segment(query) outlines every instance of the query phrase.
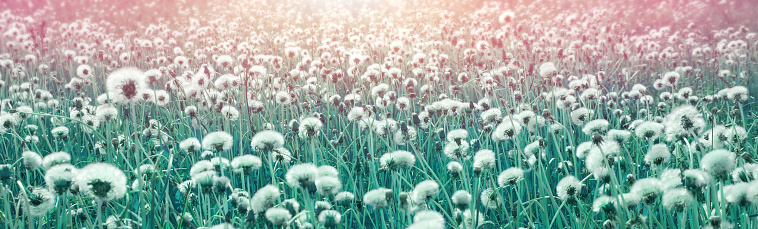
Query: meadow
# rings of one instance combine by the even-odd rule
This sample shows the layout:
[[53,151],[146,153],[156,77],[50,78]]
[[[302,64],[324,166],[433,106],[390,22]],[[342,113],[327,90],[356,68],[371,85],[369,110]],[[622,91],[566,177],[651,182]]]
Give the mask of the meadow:
[[527,1],[361,0],[223,1],[217,0],[117,1],[77,0],[57,2],[9,0],[0,7],[0,105],[0,228],[205,228],[220,229],[243,228],[382,228],[438,229],[521,228],[680,228],[758,228],[758,105],[758,22],[753,12],[758,3],[747,1],[571,1]]

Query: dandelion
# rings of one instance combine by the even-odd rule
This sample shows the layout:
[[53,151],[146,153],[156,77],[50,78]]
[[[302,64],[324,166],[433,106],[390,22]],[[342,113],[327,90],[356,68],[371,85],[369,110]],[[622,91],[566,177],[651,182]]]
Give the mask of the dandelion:
[[363,202],[373,207],[373,208],[380,209],[387,207],[389,203],[388,202],[389,196],[393,195],[392,194],[392,190],[384,188],[379,188],[370,191],[365,194],[364,193]]
[[123,198],[126,193],[127,185],[125,174],[118,168],[112,165],[104,163],[94,163],[86,166],[78,171],[75,180],[76,183],[83,192],[88,195],[103,201],[109,201]]
[[567,176],[560,180],[556,186],[556,191],[557,195],[560,199],[564,201],[575,202],[577,197],[581,190],[585,185],[579,180],[573,176]]
[[45,215],[51,210],[55,207],[55,197],[47,189],[39,187],[31,188],[26,197],[24,202],[25,206],[24,208],[25,212],[32,216],[36,217]]
[[459,145],[461,141],[465,141],[468,137],[468,131],[467,131],[464,129],[457,129],[451,131],[446,135],[448,142],[454,142]]
[[661,173],[659,177],[661,181],[661,184],[664,190],[668,190],[679,187],[683,184],[682,181],[683,179],[681,170],[677,169],[666,169]]
[[750,184],[742,182],[744,183],[736,183],[731,185],[727,185],[723,187],[723,192],[724,198],[728,203],[735,204],[742,206],[749,204],[749,200],[748,191],[750,189],[755,187]]
[[69,164],[58,164],[60,165],[53,166],[46,171],[44,178],[48,188],[54,193],[59,196],[64,194],[72,188],[73,183],[78,171],[75,167]]
[[315,181],[317,177],[319,172],[317,167],[313,164],[309,163],[305,163],[303,164],[298,164],[293,166],[287,171],[286,176],[286,180],[289,185],[293,187],[302,189],[311,190],[315,187]]
[[690,191],[684,188],[676,188],[668,190],[663,192],[662,202],[664,206],[667,209],[671,211],[681,211],[696,203],[696,202]]
[[430,180],[426,180],[419,183],[415,187],[412,194],[412,199],[415,203],[422,204],[426,202],[435,195],[439,192],[439,185],[434,181]]
[[483,190],[480,197],[481,203],[482,203],[484,207],[491,209],[497,209],[502,204],[503,200],[501,196],[491,188],[490,188]]
[[405,169],[414,166],[415,162],[415,156],[411,152],[400,150],[384,154],[380,159],[380,163],[381,167],[393,170],[400,169]]
[[516,185],[518,182],[524,178],[524,172],[523,170],[519,168],[514,167],[512,168],[507,169],[500,173],[497,180],[500,187],[504,187],[512,185]]
[[323,176],[316,179],[315,182],[316,189],[319,194],[323,196],[332,196],[338,193],[342,187],[341,181],[336,177],[328,176]]
[[202,140],[202,145],[205,150],[220,152],[230,150],[233,145],[233,136],[223,131],[217,131],[207,134]]
[[301,138],[305,139],[308,138],[312,138],[319,134],[321,128],[323,124],[318,118],[313,117],[310,117],[302,119],[301,118],[298,130],[298,134]]
[[235,228],[232,224],[228,223],[223,223],[221,224],[220,224],[213,226],[207,229],[235,229]]
[[593,201],[593,212],[597,213],[602,212],[609,215],[615,215],[616,209],[616,199],[610,196],[600,196]]
[[251,208],[255,213],[259,213],[265,210],[274,206],[276,202],[279,198],[281,194],[279,190],[276,186],[272,185],[267,185],[260,189],[255,193],[251,199]]
[[510,118],[504,118],[500,124],[494,130],[491,135],[492,140],[497,142],[512,139],[516,136],[521,132],[522,128],[521,124],[517,121]]
[[281,148],[284,144],[284,136],[278,132],[270,130],[266,130],[258,133],[254,136],[251,142],[251,147],[255,150],[261,152],[268,152],[274,149]]
[[646,121],[634,127],[635,135],[640,138],[651,139],[658,139],[662,134],[665,127],[664,125],[656,122],[650,121]]
[[193,153],[199,151],[201,148],[201,144],[199,140],[196,138],[192,137],[184,140],[179,143],[179,147],[183,150],[188,153]]
[[701,167],[704,171],[708,172],[714,176],[718,180],[723,180],[728,179],[728,176],[735,167],[735,163],[736,155],[729,151],[721,149],[716,149],[704,155],[701,159]]
[[227,106],[229,105],[225,106],[221,109],[221,114],[229,121],[236,121],[239,119],[240,115],[239,111],[234,107],[232,106]]
[[592,135],[596,133],[603,133],[607,130],[609,123],[607,120],[603,119],[598,119],[588,122],[583,126],[582,131],[587,135]]
[[35,152],[31,151],[24,151],[22,154],[23,159],[23,163],[26,168],[30,170],[38,169],[41,165],[43,160],[41,156]]
[[338,211],[332,210],[325,210],[321,212],[320,212],[318,216],[319,223],[323,225],[327,228],[336,228],[339,224],[341,220],[341,215]]
[[68,127],[63,126],[60,126],[56,127],[51,130],[51,134],[55,137],[64,140],[66,140],[70,131]]
[[292,216],[289,211],[283,208],[271,208],[266,211],[265,215],[267,220],[273,224],[277,226],[282,226],[286,224],[292,217]]
[[461,145],[454,142],[448,142],[445,146],[443,150],[443,153],[449,158],[453,160],[464,159],[468,159],[469,157],[467,152],[469,147],[469,143],[465,141],[460,141]]
[[691,133],[697,133],[705,127],[705,122],[697,108],[690,105],[682,105],[674,109],[665,117],[663,124],[665,127],[665,133],[667,137],[667,141],[673,141],[681,137],[687,136]]
[[463,170],[463,166],[458,162],[454,161],[450,161],[446,166],[447,170],[451,173],[452,176],[456,176]]
[[353,193],[343,191],[335,195],[334,199],[336,203],[342,206],[347,207],[351,205],[354,200],[355,197]]
[[349,121],[354,122],[361,120],[365,117],[366,114],[363,108],[364,107],[353,107],[348,114],[347,117]]
[[52,153],[45,156],[42,160],[42,167],[46,170],[47,170],[56,165],[61,164],[67,164],[71,162],[71,155],[65,152],[55,152],[57,153]]
[[109,93],[113,93],[114,97],[110,99],[115,102],[128,103],[136,102],[139,98],[138,93],[148,87],[144,83],[143,76],[144,78],[143,72],[136,68],[129,68],[123,68],[109,74],[106,83],[106,88]]
[[290,151],[285,148],[277,148],[279,149],[274,149],[270,154],[270,158],[275,162],[284,164],[288,163],[292,160],[292,156]]
[[495,167],[495,153],[491,150],[486,149],[482,149],[482,150],[477,151],[474,156],[474,161],[473,165],[476,170],[477,167],[480,171],[484,171],[492,169]]
[[636,181],[631,187],[630,192],[641,197],[644,203],[648,204],[652,204],[657,198],[662,191],[661,181],[657,178],[650,177]]
[[664,144],[656,144],[650,147],[652,148],[646,154],[644,159],[647,164],[657,166],[661,166],[661,165],[669,160],[671,156],[671,154],[668,149],[668,147]]
[[444,228],[445,220],[443,216],[439,213],[435,211],[429,210],[424,210],[416,213],[413,220],[415,222],[409,228],[413,227],[414,228]]
[[594,112],[593,111],[583,107],[575,110],[570,113],[571,120],[574,124],[578,126],[582,126],[590,119]]
[[728,99],[733,101],[740,102],[745,102],[749,97],[748,90],[746,87],[742,86],[736,86],[729,89],[726,94]]
[[460,228],[477,228],[481,226],[485,223],[485,215],[480,212],[476,210],[473,210],[473,214],[471,209],[465,209],[467,210],[460,211],[456,210],[456,212],[462,212],[461,219],[462,219],[462,224],[461,222]]
[[252,155],[242,155],[232,159],[231,164],[233,170],[238,173],[249,174],[254,170],[258,170],[262,165],[262,161],[259,157]]

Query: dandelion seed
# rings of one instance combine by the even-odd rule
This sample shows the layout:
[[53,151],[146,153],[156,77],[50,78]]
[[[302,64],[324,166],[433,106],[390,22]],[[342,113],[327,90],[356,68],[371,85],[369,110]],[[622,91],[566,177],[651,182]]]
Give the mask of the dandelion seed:
[[191,137],[180,142],[179,147],[183,150],[188,153],[193,153],[199,151],[201,148],[201,144],[199,140],[197,138]]
[[473,166],[481,171],[486,171],[494,168],[495,166],[495,153],[492,151],[487,149],[483,149],[478,151],[477,152],[474,156],[474,161]]
[[735,163],[736,155],[729,151],[721,149],[717,149],[710,152],[704,155],[701,159],[701,167],[704,171],[708,172],[714,176],[718,180],[723,180],[728,179],[728,176],[735,167]]
[[71,162],[71,155],[65,152],[55,152],[57,153],[52,153],[45,156],[42,160],[42,167],[46,170],[47,170],[56,165],[61,164],[67,164]]
[[514,168],[511,168],[507,169],[500,173],[497,180],[500,187],[504,187],[508,186],[515,185],[521,180],[524,178],[524,172],[522,169],[513,167]]
[[665,130],[667,141],[673,141],[681,137],[687,136],[691,133],[697,133],[705,127],[705,122],[700,113],[696,108],[690,105],[682,105],[672,110],[665,118],[663,124],[665,126]]
[[93,163],[95,164],[90,164],[79,170],[75,179],[75,182],[82,191],[88,195],[103,201],[109,201],[123,198],[126,193],[127,185],[125,174],[118,168],[112,165],[104,163]]
[[646,154],[644,159],[647,164],[655,166],[661,166],[661,165],[669,160],[671,156],[671,154],[668,149],[668,147],[664,144],[656,144],[650,147],[652,148]]
[[323,225],[327,228],[336,228],[339,224],[341,220],[341,214],[338,212],[334,210],[325,210],[321,212],[320,212],[318,216],[319,223]]
[[503,200],[501,196],[491,188],[490,188],[483,190],[480,197],[480,200],[484,207],[491,209],[496,209],[502,205]]
[[585,124],[582,129],[583,132],[588,135],[592,135],[598,133],[603,133],[607,130],[609,123],[607,120],[603,119],[596,119]]
[[289,211],[283,208],[271,208],[266,211],[265,215],[268,221],[277,226],[282,226],[286,224],[292,217],[292,216]]
[[303,164],[298,164],[293,166],[287,171],[286,176],[287,183],[291,186],[297,188],[308,190],[314,189],[315,192],[315,181],[317,177],[319,172],[317,167],[313,164],[309,163],[305,163]]
[[454,142],[448,142],[445,146],[443,152],[447,157],[453,160],[466,159],[470,158],[469,157],[467,152],[469,147],[469,143],[465,141],[461,141],[461,144],[457,144]]
[[250,174],[254,170],[259,170],[262,165],[262,161],[259,157],[251,155],[243,155],[234,158],[231,162],[232,169],[237,173]]
[[212,151],[220,152],[230,150],[233,145],[234,141],[233,136],[223,131],[218,131],[207,134],[203,139],[202,142],[203,149],[207,150]]
[[647,178],[636,181],[632,187],[631,186],[630,192],[641,197],[643,202],[647,204],[651,204],[656,201],[659,195],[662,191],[661,181],[657,178]]
[[324,176],[317,178],[315,181],[315,185],[318,193],[323,196],[331,196],[335,195],[339,192],[342,187],[341,181],[336,177],[328,176]]
[[106,86],[109,93],[114,93],[115,97],[111,98],[114,102],[128,103],[135,102],[139,99],[138,92],[147,88],[143,79],[144,75],[143,72],[136,68],[123,68],[109,74],[106,82]]
[[603,212],[606,214],[611,215],[615,215],[616,209],[616,199],[612,197],[608,196],[600,196],[593,201],[593,212],[600,213],[598,212]]
[[279,198],[281,194],[279,190],[276,186],[272,185],[267,185],[260,189],[255,193],[251,199],[251,208],[255,213],[259,213],[264,211],[269,208],[273,207],[275,203]]
[[578,196],[582,189],[585,185],[579,180],[573,176],[567,176],[560,180],[556,186],[556,191],[557,195],[561,200],[566,201],[575,202],[575,198]]
[[251,142],[251,147],[255,150],[261,152],[268,152],[274,149],[281,148],[284,144],[284,136],[278,132],[269,130],[265,130],[258,133],[254,136]]
[[41,156],[35,152],[29,151],[24,151],[22,154],[23,159],[23,163],[26,168],[30,170],[34,170],[39,168],[41,165],[43,160]]
[[363,202],[373,207],[373,208],[380,209],[387,207],[389,203],[388,200],[388,196],[391,196],[392,191],[389,189],[383,188],[379,188],[370,191],[365,194],[364,193]]
[[320,133],[320,130],[323,124],[318,118],[313,117],[309,117],[300,120],[300,124],[298,130],[298,134],[301,138],[305,139],[309,139],[313,138]]
[[353,202],[355,197],[353,193],[343,191],[334,196],[335,203],[336,203],[344,207],[348,207],[348,206],[352,205]]

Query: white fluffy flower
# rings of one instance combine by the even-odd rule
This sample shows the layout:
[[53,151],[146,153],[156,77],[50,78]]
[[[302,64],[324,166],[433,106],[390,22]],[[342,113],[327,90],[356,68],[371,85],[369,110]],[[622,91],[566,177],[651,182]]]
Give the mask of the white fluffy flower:
[[83,192],[90,196],[107,201],[123,198],[127,190],[127,182],[125,174],[119,168],[109,164],[103,163],[97,163],[93,164],[89,164],[77,172],[76,183]]
[[258,133],[253,137],[251,143],[251,147],[255,150],[261,152],[266,152],[274,149],[281,148],[284,144],[284,137],[281,133],[271,130],[266,130]]

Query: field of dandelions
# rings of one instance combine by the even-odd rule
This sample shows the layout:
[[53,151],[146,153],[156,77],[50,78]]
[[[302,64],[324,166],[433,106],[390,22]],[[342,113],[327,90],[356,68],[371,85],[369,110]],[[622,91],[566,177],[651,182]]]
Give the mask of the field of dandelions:
[[754,16],[739,9],[755,9],[755,3],[725,1],[595,1],[586,4],[519,1],[392,1],[374,6],[370,1],[297,1],[279,2],[169,1],[174,12],[164,15],[165,3],[138,1],[127,8],[108,1],[79,0],[36,6],[21,4],[0,14],[0,228],[346,228],[412,228],[416,229],[543,228],[758,228],[758,172],[757,151],[758,34]]

